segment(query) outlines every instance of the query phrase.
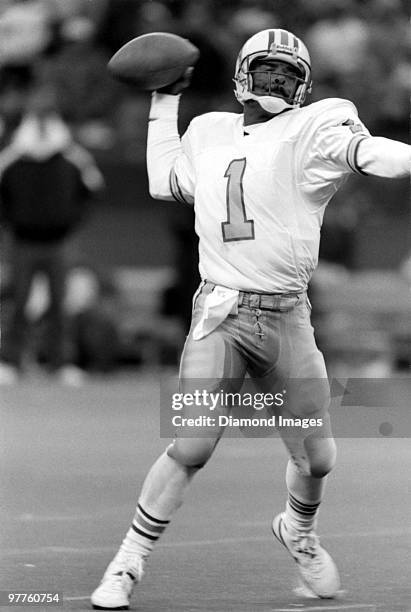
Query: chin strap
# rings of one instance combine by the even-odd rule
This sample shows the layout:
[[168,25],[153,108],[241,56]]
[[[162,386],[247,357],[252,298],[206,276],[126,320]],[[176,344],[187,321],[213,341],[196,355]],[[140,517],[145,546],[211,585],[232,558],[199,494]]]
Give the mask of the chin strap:
[[257,102],[261,107],[265,111],[273,114],[277,114],[285,110],[296,108],[300,105],[293,105],[288,103],[283,99],[279,97],[267,96],[257,96],[248,92],[241,103],[248,101],[249,100],[253,100]]
[[296,106],[289,104],[281,98],[271,97],[265,96],[263,97],[255,98],[256,100],[265,111],[275,114],[279,113],[287,109],[295,108]]

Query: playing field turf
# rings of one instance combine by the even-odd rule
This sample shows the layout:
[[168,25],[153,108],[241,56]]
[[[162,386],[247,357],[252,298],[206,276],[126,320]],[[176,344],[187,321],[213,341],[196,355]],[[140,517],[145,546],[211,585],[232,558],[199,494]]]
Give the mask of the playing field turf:
[[[409,439],[338,439],[339,461],[328,484],[326,500],[322,508],[319,533],[339,565],[344,589],[338,600],[301,599],[292,591],[297,584],[294,563],[271,536],[270,523],[274,514],[283,509],[285,497],[284,475],[287,458],[279,438],[263,439],[227,438],[222,441],[208,466],[197,476],[184,504],[153,554],[146,577],[135,592],[131,608],[143,612],[291,612],[296,611],[411,612],[411,527],[409,489],[411,464],[411,445]],[[79,389],[64,388],[40,377],[23,382],[19,387],[1,388],[1,547],[0,590],[63,592],[65,610],[90,610],[89,596],[120,542],[133,515],[138,491],[144,474],[168,441],[159,438],[159,391],[157,375],[136,373],[91,380]],[[47,610],[47,606],[31,606],[24,609]]]

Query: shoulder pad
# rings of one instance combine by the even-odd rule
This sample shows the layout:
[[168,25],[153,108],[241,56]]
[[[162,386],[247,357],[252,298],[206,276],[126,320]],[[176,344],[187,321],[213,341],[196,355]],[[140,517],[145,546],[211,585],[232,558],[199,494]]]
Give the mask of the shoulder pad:
[[321,123],[327,123],[331,120],[335,120],[339,121],[342,117],[346,116],[348,118],[352,116],[358,117],[358,112],[354,104],[350,100],[339,98],[328,98],[314,103],[302,108],[313,121],[317,120]]
[[229,112],[217,112],[210,112],[199,115],[195,117],[191,120],[190,125],[203,128],[209,126],[211,123],[214,127],[219,124],[223,124],[227,125],[235,121],[241,114]]

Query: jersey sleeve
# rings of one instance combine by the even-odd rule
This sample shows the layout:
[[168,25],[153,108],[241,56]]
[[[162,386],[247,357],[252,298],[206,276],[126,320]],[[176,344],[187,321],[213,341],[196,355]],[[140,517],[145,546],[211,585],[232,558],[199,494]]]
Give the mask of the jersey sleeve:
[[405,143],[382,137],[372,137],[360,142],[356,154],[357,162],[363,173],[385,178],[405,178],[410,176],[411,170],[411,146]]
[[178,131],[178,108],[180,96],[162,95],[155,92],[153,96],[150,111],[147,144],[147,168],[150,194],[154,199],[169,200],[176,200],[180,202],[193,203],[194,181],[191,140],[188,130],[181,140]]
[[181,139],[181,151],[176,159],[173,167],[170,173],[170,190],[173,197],[176,201],[188,204],[193,204],[194,200],[195,178],[195,174],[193,160],[192,131],[191,124]]
[[320,115],[313,120],[310,132],[307,139],[308,145],[304,151],[303,168],[303,182],[314,184],[327,184],[344,179],[348,175],[352,173],[365,174],[360,165],[358,158],[359,148],[362,141],[370,137],[369,131],[359,118],[355,106],[348,100],[328,100],[328,107],[324,108]]

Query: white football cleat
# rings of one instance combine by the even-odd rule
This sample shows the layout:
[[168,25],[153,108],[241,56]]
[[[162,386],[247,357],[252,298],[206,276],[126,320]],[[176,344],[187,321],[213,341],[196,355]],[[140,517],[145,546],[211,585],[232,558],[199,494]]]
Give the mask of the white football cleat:
[[130,599],[134,586],[142,579],[144,572],[144,560],[139,556],[128,555],[119,551],[107,568],[100,584],[91,596],[91,602],[94,609],[101,610],[129,610]]
[[321,547],[319,539],[314,531],[291,531],[287,530],[284,519],[284,512],[274,518],[272,525],[272,530],[275,537],[284,545],[296,562],[302,581],[315,596],[322,598],[331,598],[335,597],[340,587],[340,580],[337,568],[333,560],[327,551]]

